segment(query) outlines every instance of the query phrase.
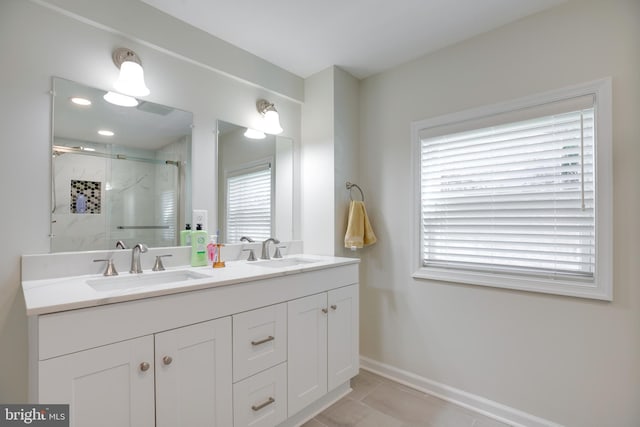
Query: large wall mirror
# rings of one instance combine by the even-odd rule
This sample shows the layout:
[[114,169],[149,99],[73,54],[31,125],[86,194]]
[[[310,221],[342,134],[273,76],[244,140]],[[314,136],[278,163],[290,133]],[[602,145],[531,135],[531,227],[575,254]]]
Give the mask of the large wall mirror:
[[218,213],[221,241],[237,244],[244,235],[258,242],[270,237],[275,237],[282,241],[292,240],[294,236],[293,230],[294,216],[294,144],[292,139],[278,136],[267,135],[262,139],[253,139],[245,136],[246,128],[218,120]]
[[105,100],[106,91],[89,87],[62,78],[53,78],[53,115],[51,179],[51,252],[108,249],[114,249],[120,239],[129,247],[141,241],[151,247],[174,246],[178,244],[179,231],[191,211],[191,135],[193,118],[192,113],[170,107],[132,98],[118,101],[131,102],[131,106],[116,105]]

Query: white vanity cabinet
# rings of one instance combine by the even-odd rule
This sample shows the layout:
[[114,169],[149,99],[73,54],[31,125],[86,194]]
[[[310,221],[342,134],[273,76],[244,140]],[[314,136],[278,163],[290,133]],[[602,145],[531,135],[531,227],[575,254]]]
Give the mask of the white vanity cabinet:
[[287,418],[287,385],[286,381],[287,335],[287,310],[286,303],[278,304],[238,314],[233,316],[233,363],[234,427],[274,427]]
[[225,427],[232,425],[231,366],[231,319],[227,317],[168,331],[44,360],[39,363],[40,401],[48,403],[70,403],[71,426],[123,426],[140,427],[149,426],[168,427],[201,425]]
[[231,338],[231,318],[223,318],[155,334],[156,427],[197,426],[226,427],[232,425],[231,369],[232,365]]
[[39,362],[39,401],[45,403],[70,403],[71,426],[153,426],[155,421],[154,398],[154,378],[153,365],[154,353],[152,336],[146,336],[54,358]]
[[[43,283],[23,284],[29,317],[29,400],[34,403],[70,403],[71,426],[148,427],[212,426],[217,427],[296,427],[349,392],[349,380],[358,373],[358,261],[332,257],[334,264],[280,273],[247,265],[237,271],[239,279],[218,284],[215,279],[183,292],[153,293],[150,297],[122,295],[94,300],[84,305],[68,303],[46,312],[40,305],[37,312],[31,311]],[[237,273],[229,266],[223,273],[228,277]],[[259,273],[254,276],[246,273],[253,269]]]
[[288,411],[290,417],[357,374],[359,369],[358,288],[356,284],[294,300],[288,302],[288,328],[289,334],[288,357]]

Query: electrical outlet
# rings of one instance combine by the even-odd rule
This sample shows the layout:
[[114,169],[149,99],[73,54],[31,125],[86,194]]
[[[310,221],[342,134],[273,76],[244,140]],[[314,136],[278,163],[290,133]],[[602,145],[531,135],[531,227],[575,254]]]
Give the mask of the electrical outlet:
[[202,224],[203,229],[207,230],[208,224],[208,211],[206,210],[198,210],[194,209],[193,212],[192,221],[193,219],[192,229],[195,230],[197,225],[198,224]]

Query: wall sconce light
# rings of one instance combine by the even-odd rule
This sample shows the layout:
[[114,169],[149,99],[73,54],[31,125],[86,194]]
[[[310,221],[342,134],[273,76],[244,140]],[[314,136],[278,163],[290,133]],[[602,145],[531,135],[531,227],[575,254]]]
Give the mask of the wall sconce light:
[[262,99],[257,102],[257,108],[259,112],[263,115],[264,119],[264,129],[263,129],[265,133],[277,135],[283,132],[283,129],[280,124],[279,119],[279,115],[273,103],[269,103],[271,102]]
[[141,62],[136,53],[129,49],[125,48],[118,48],[113,51],[112,57],[115,64],[120,70],[119,78],[114,84],[114,88],[119,92],[123,94],[135,97],[149,95],[150,91],[147,87],[144,81],[144,73]]
[[264,132],[251,128],[247,128],[244,134],[245,137],[251,139],[262,139],[266,138],[266,136]]

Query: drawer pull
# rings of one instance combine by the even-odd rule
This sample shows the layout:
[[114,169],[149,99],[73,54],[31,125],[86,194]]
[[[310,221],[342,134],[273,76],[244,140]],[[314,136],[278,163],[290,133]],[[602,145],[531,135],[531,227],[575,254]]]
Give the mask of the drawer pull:
[[253,346],[257,346],[274,340],[276,339],[272,336],[268,336],[268,337],[258,341],[251,341],[251,343]]
[[275,400],[273,397],[269,397],[266,401],[258,405],[254,405],[250,408],[254,411],[258,411],[271,404],[275,402]]
[[142,362],[139,366],[139,367],[142,372],[146,372],[150,368],[150,364],[147,362]]
[[164,356],[162,360],[164,365],[169,365],[171,364],[173,360],[172,357],[168,356]]
[[328,313],[328,309],[324,308],[320,311],[322,311],[322,313],[326,314]]
[[330,305],[331,309],[335,311],[337,309],[337,305],[331,305],[331,307]]

